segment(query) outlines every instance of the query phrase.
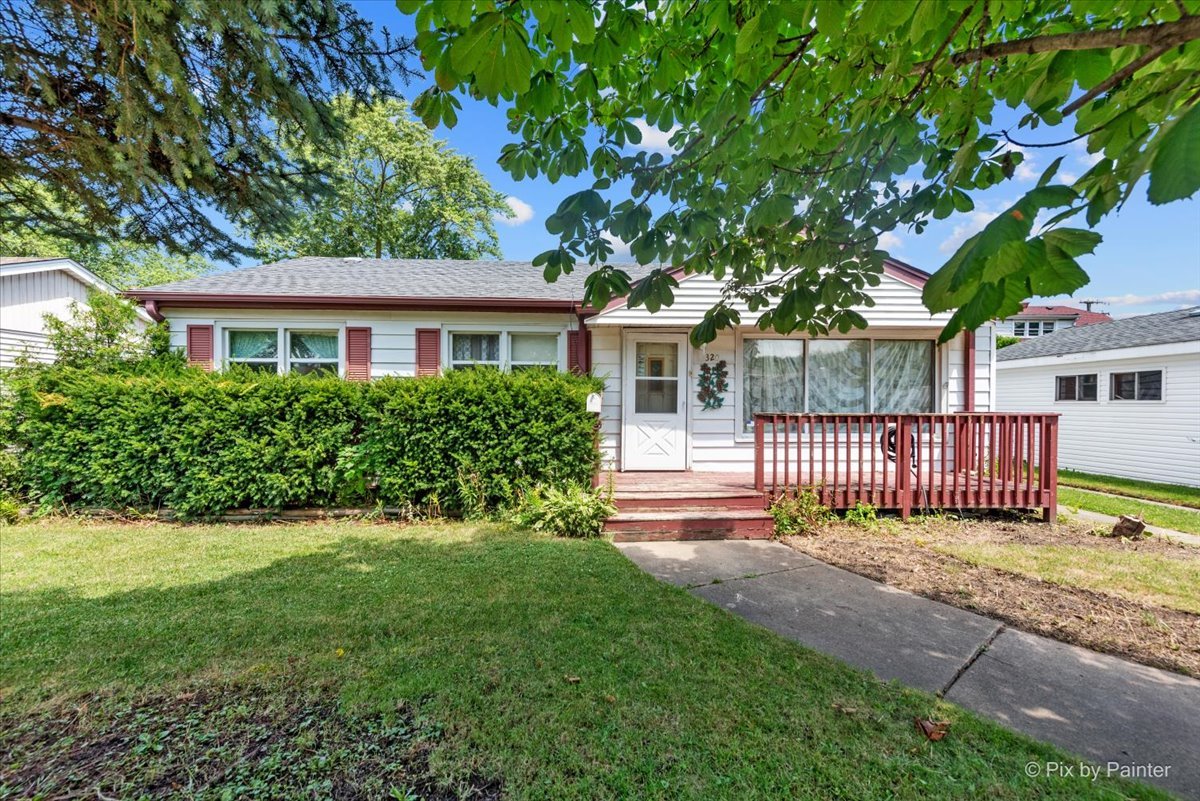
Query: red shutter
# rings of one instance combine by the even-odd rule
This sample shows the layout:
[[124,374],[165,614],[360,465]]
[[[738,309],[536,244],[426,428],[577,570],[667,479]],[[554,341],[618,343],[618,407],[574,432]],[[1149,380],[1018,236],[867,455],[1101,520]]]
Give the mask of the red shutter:
[[188,325],[186,329],[186,342],[187,358],[189,366],[196,366],[208,371],[213,370],[213,325]]
[[440,345],[441,333],[440,329],[416,329],[416,376],[437,375],[440,367]]
[[567,367],[570,372],[582,374],[590,371],[591,351],[591,332],[586,330],[573,330],[567,332]]
[[346,327],[346,379],[357,381],[368,381],[371,376],[371,358],[372,332],[370,327]]

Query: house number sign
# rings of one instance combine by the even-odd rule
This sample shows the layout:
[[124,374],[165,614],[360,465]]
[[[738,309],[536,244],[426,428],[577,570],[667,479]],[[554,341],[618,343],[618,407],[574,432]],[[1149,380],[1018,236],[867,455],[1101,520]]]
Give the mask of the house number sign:
[[711,353],[706,353],[699,370],[699,390],[697,396],[697,400],[702,403],[705,410],[719,409],[723,407],[725,399],[725,394],[728,390],[728,374],[726,361]]

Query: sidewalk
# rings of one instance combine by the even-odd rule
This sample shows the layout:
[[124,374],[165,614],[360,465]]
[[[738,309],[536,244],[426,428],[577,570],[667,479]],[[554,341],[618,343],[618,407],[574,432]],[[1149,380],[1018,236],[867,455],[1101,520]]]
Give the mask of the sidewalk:
[[831,566],[776,543],[756,541],[621,543],[622,552],[646,571],[793,640],[889,679],[931,692],[1038,739],[1048,741],[1101,765],[1171,765],[1166,778],[1145,779],[1189,798],[1200,798],[1200,764],[1195,749],[1200,740],[1200,681],[1011,629],[999,622],[911,594]]

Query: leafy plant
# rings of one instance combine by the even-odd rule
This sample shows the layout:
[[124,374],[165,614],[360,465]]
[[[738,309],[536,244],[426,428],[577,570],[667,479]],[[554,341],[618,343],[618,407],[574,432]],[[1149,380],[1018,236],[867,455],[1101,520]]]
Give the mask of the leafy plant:
[[51,314],[43,315],[48,344],[55,350],[57,364],[78,368],[110,369],[117,365],[147,359],[163,348],[164,326],[152,326],[139,331],[136,307],[129,301],[104,292],[90,291],[86,305],[71,301],[67,320]]
[[602,534],[605,521],[617,512],[611,500],[611,492],[582,486],[578,484],[569,484],[562,488],[551,486],[537,486],[522,496],[510,518],[515,524],[555,536],[578,538],[598,537]]
[[1021,341],[1018,337],[1000,334],[996,334],[996,348],[999,349],[1017,344]]
[[852,524],[863,528],[872,529],[878,525],[877,510],[873,505],[858,500],[854,508],[846,510],[845,515],[845,520]]
[[821,525],[834,519],[832,511],[826,506],[820,503],[819,495],[812,489],[799,490],[793,495],[785,495],[778,498],[771,504],[769,511],[774,519],[775,535],[779,537],[806,535],[814,533]]
[[20,513],[20,505],[15,499],[8,497],[0,497],[0,523],[9,524],[14,524],[19,521]]

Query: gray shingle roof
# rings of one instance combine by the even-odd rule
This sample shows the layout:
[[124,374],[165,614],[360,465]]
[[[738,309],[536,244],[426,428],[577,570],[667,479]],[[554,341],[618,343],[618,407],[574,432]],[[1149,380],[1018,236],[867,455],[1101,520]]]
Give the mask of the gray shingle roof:
[[1200,341],[1200,306],[1184,309],[1116,320],[1060,330],[1048,335],[1028,339],[997,351],[997,361],[1007,361],[1057,355],[1193,341]]
[[[587,264],[578,264],[572,273],[563,275],[554,283],[544,281],[542,269],[522,261],[424,259],[348,259],[329,257],[305,257],[217,273],[171,283],[131,290],[132,295],[169,293],[297,297],[462,298],[491,298],[560,301],[582,300],[585,280],[593,269]],[[617,264],[635,280],[647,274],[653,267],[634,264]]]

